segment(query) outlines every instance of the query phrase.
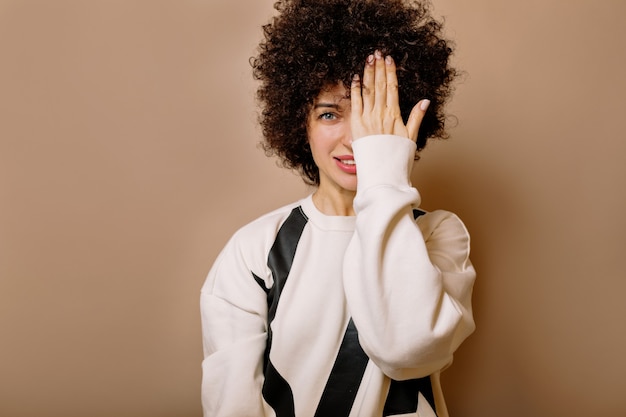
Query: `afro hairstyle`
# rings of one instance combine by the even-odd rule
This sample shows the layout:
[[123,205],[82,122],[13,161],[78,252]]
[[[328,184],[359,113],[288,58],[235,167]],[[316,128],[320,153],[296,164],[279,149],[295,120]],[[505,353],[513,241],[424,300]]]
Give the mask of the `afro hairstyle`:
[[259,83],[257,97],[260,107],[259,120],[263,135],[262,146],[268,156],[278,156],[285,167],[298,171],[306,183],[319,186],[319,172],[308,145],[307,128],[308,117],[313,104],[322,89],[341,83],[348,89],[354,74],[362,74],[366,57],[376,50],[393,57],[396,63],[399,88],[399,101],[402,117],[406,121],[413,106],[424,97],[432,101],[420,127],[417,142],[417,151],[423,150],[429,138],[446,138],[444,106],[452,91],[452,82],[458,72],[448,64],[452,53],[452,44],[442,36],[442,23],[431,16],[429,2],[424,0],[280,0],[273,4],[278,13],[263,29],[264,38],[258,46],[258,55],[250,59],[254,77]]

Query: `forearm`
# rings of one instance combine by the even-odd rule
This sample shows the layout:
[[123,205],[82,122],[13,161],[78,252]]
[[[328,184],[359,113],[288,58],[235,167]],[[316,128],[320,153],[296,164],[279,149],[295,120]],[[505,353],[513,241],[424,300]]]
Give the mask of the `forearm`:
[[[407,139],[381,136],[364,138],[363,144],[355,146],[355,154],[359,159],[359,187],[355,204],[357,215],[356,232],[346,254],[344,272],[346,295],[364,349],[372,359],[389,376],[402,379],[427,375],[446,366],[459,343],[474,329],[469,302],[474,272],[468,260],[463,259],[466,242],[465,230],[456,217],[449,213],[441,218],[435,233],[436,237],[452,234],[456,237],[449,242],[426,241],[434,236],[425,236],[413,217],[413,208],[419,204],[419,194],[410,184],[408,176],[414,150]],[[443,261],[438,265],[433,261],[442,258],[435,252],[443,250],[444,255],[455,250],[456,245],[463,250],[454,255],[453,266]]]

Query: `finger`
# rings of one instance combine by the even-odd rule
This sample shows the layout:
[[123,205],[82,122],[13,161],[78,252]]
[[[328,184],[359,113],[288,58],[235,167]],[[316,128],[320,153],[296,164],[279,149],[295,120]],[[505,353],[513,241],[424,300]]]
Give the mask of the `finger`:
[[401,118],[400,111],[398,89],[398,83],[395,62],[391,56],[385,57],[386,83],[386,97],[387,111],[390,116],[394,118]]
[[363,78],[361,85],[361,91],[363,102],[363,109],[366,111],[372,109],[374,104],[374,70],[375,58],[373,54],[367,57],[364,69]]
[[351,97],[351,111],[352,117],[361,117],[363,110],[363,103],[362,94],[361,81],[359,75],[355,74],[353,77],[351,84],[350,99]]
[[387,90],[386,69],[386,65],[381,53],[378,49],[375,53],[375,83],[374,112],[382,117],[386,109]]
[[423,99],[415,105],[410,114],[406,125],[410,140],[416,141],[418,136],[419,128],[428,108],[430,104],[430,100],[426,99]]

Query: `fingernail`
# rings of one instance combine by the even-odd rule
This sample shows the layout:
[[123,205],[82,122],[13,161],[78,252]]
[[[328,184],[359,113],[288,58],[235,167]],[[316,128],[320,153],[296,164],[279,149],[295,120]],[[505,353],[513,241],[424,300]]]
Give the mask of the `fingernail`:
[[374,59],[374,55],[369,55],[367,59],[367,63],[369,64],[373,64],[375,57]]
[[381,51],[377,50],[376,49],[375,54],[376,59],[380,59],[382,58],[382,54]]
[[360,79],[359,75],[358,74],[354,74],[352,81],[354,83],[358,83]]
[[388,55],[388,56],[385,57],[385,61],[387,65],[391,65],[393,62],[393,61],[392,57]]
[[428,108],[430,104],[430,100],[426,99],[424,99],[420,104],[420,109],[425,112]]

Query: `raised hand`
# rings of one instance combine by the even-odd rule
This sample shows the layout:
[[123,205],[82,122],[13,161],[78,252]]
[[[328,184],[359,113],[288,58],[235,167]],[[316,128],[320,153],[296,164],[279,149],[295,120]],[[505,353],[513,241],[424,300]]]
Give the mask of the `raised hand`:
[[418,134],[419,127],[428,107],[430,101],[426,99],[419,101],[413,108],[405,126],[402,118],[399,103],[398,88],[399,90],[395,62],[391,56],[383,57],[378,49],[374,54],[369,56],[366,61],[362,81],[358,75],[354,76],[351,86],[351,125],[353,140],[357,140],[362,137],[377,134],[391,134],[408,138],[416,142]]

